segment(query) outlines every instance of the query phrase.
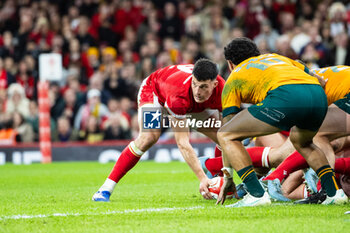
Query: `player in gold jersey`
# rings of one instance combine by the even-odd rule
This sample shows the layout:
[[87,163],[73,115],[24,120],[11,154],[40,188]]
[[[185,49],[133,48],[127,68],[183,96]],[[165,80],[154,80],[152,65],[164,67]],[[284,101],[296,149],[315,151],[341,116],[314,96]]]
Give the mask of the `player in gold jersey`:
[[347,120],[349,120],[350,108],[350,66],[332,66],[318,69],[311,70],[316,74],[323,77],[326,82],[324,89],[326,94],[329,107],[327,114],[323,123],[321,127],[321,131],[316,135],[315,139],[317,144],[321,144],[324,146],[322,148],[326,155],[331,166],[333,167],[335,159],[334,152],[329,142],[341,137],[349,135],[350,129],[347,125]]
[[[314,69],[310,72],[315,73],[326,81],[324,87],[329,107],[325,118],[317,134],[313,140],[316,144],[320,146],[325,154],[332,168],[333,167],[335,158],[334,151],[330,143],[331,141],[350,135],[350,124],[346,124],[350,121],[350,66],[345,66],[336,66]],[[294,151],[293,145],[288,138],[284,137],[285,142],[278,142],[283,145],[273,147],[266,156],[271,164],[279,163]],[[276,142],[276,137],[268,134],[266,142],[268,142],[262,146],[272,146],[268,144],[275,139]],[[344,144],[345,137],[341,140],[338,140],[337,145],[340,143]],[[342,147],[343,145],[340,145],[336,147]]]
[[[350,135],[350,124],[346,124],[350,119],[350,66],[334,66],[311,70],[326,80],[325,88],[324,86],[329,106],[327,114],[321,126],[319,131],[316,135],[313,140],[315,144],[321,146],[326,155],[331,166],[334,167],[335,161],[335,157],[334,146],[331,145],[331,142],[338,144],[343,144],[345,141],[336,140],[340,138],[347,139],[344,137]],[[288,177],[293,172],[307,167],[307,163],[298,152],[290,153],[290,152],[293,147],[288,139],[282,146],[271,150],[268,156],[274,160],[280,156],[285,156],[289,155],[274,171],[274,172],[264,179],[269,181],[269,194],[276,199],[281,200],[283,195],[279,184]],[[310,172],[309,170],[305,175],[305,176],[309,186],[314,192],[317,191],[315,176],[308,176]],[[318,201],[315,197],[323,199],[322,193],[298,202],[302,204]],[[344,145],[339,145],[335,147],[341,147]]]
[[[343,166],[338,165],[343,161],[338,160],[337,166],[334,166],[335,162],[335,150],[339,151],[350,143],[349,137],[345,137],[350,135],[350,124],[346,123],[350,121],[350,66],[333,66],[331,67],[320,68],[311,70],[312,73],[316,73],[319,77],[324,79],[325,83],[324,87],[329,107],[325,119],[320,127],[319,131],[313,139],[314,143],[322,148],[332,168],[339,173],[339,167],[341,167],[345,170],[349,169],[350,164],[342,164]],[[281,189],[281,183],[284,182],[283,185],[289,194],[296,186],[294,185],[304,183],[300,176],[294,174],[290,178],[289,175],[296,171],[307,168],[308,165],[304,158],[295,150],[291,142],[287,137],[281,136],[285,142],[280,146],[272,146],[268,143],[276,141],[277,134],[265,136],[266,147],[258,147],[250,148],[248,151],[252,159],[252,152],[254,155],[253,164],[257,164],[257,161],[264,161],[262,166],[272,168],[279,166],[268,176],[264,180],[268,180],[268,192],[272,198],[282,201],[289,200],[284,197],[284,193]],[[309,170],[304,174],[308,186],[313,192],[317,192],[316,184],[318,180],[317,176],[313,171]],[[318,203],[326,198],[324,193],[322,192],[298,202],[302,204],[307,203]],[[221,162],[212,158],[211,165],[216,169],[220,166]],[[255,165],[254,169],[260,168],[260,165]],[[303,189],[307,188],[301,185]],[[304,189],[303,193],[306,193]]]
[[[291,130],[290,139],[294,146],[303,156],[311,167],[316,171],[321,180],[322,186],[327,193],[327,197],[323,204],[340,203],[347,202],[347,198],[342,190],[338,188],[335,181],[334,172],[330,166],[324,154],[312,141],[323,121],[327,111],[327,98],[317,79],[305,73],[305,67],[285,57],[275,54],[260,55],[255,43],[246,38],[235,38],[225,48],[225,57],[232,71],[224,87],[222,96],[223,112],[223,125],[218,133],[218,138],[224,153],[223,158],[225,180],[223,189],[219,196],[217,203],[224,203],[226,192],[234,186],[231,166],[235,169],[247,188],[248,194],[240,201],[232,205],[234,207],[264,205],[271,203],[270,198],[259,183],[253,168],[249,155],[241,143],[241,140],[250,137],[266,135],[284,130]],[[240,111],[241,102],[254,104],[247,109]]]

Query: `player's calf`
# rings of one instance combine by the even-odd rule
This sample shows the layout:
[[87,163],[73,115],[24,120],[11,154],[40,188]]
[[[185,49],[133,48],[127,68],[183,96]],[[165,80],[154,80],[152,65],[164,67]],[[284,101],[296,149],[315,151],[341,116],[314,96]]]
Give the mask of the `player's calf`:
[[93,199],[95,201],[109,201],[110,196],[114,190],[116,185],[123,176],[136,165],[139,160],[145,151],[141,150],[136,142],[141,142],[143,148],[149,148],[158,140],[160,133],[158,134],[149,134],[150,138],[146,138],[146,134],[141,134],[139,138],[128,145],[123,151],[119,157],[110,174],[104,183],[96,193],[94,194]]

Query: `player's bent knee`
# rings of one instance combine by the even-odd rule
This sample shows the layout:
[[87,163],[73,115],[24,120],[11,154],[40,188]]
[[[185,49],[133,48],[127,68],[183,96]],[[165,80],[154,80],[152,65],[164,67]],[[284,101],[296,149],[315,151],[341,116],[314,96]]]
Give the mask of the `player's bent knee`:
[[309,147],[314,143],[310,140],[302,140],[296,139],[298,140],[292,140],[292,139],[291,137],[291,141],[296,150],[302,149],[308,147]]
[[136,142],[138,147],[142,150],[145,151],[149,149],[151,147],[157,142],[160,136],[160,132],[148,132],[146,133],[141,133],[137,139],[134,141]]
[[331,142],[331,145],[334,152],[337,152],[341,150],[343,146],[344,142],[344,138],[339,138],[341,139],[337,139]]
[[238,137],[238,135],[236,135],[232,132],[230,132],[226,130],[224,129],[226,128],[222,128],[218,130],[217,137],[220,145],[223,146],[229,142],[237,139]]
[[312,140],[312,136],[311,138],[305,137],[300,133],[296,132],[292,132],[289,137],[290,137],[290,140],[295,148],[298,150],[299,148],[301,149],[307,147],[308,147],[313,143]]
[[146,140],[148,143],[153,145],[154,144],[157,142],[160,136],[160,133],[150,133],[152,134],[147,134],[146,136]]

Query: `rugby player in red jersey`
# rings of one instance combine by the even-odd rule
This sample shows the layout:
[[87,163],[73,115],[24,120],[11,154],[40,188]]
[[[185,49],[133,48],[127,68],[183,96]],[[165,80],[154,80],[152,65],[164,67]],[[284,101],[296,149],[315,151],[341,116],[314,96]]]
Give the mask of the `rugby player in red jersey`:
[[[197,158],[196,154],[189,141],[189,130],[186,126],[186,119],[189,114],[203,113],[209,109],[217,110],[221,113],[221,95],[225,80],[218,75],[218,70],[216,64],[207,59],[200,59],[194,65],[190,64],[182,65],[173,65],[158,70],[153,73],[143,81],[138,94],[138,108],[140,131],[139,136],[124,149],[110,174],[102,186],[93,196],[93,201],[109,201],[111,195],[116,185],[125,174],[136,165],[142,155],[157,142],[161,134],[160,122],[157,121],[164,111],[170,115],[170,119],[177,145],[184,159],[200,181],[199,191],[207,200],[212,198],[208,190],[209,180],[203,171]],[[196,129],[210,138],[215,142],[218,143],[216,134],[220,125],[212,130],[206,130],[203,128]],[[147,110],[157,108],[162,110],[153,112],[147,123],[154,127],[151,129],[145,129],[145,117],[143,113]],[[157,124],[155,128],[152,123]]]

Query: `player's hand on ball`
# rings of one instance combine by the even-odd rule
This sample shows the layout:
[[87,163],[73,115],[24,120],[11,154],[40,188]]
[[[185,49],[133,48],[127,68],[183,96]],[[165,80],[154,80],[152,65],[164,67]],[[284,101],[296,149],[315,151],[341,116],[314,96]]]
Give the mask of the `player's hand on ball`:
[[199,190],[202,196],[206,199],[212,199],[212,195],[210,193],[208,189],[209,185],[209,180],[210,179],[207,178],[203,179],[200,183]]
[[235,184],[233,180],[233,178],[224,178],[224,182],[221,188],[219,196],[218,196],[216,204],[224,204],[225,200],[226,200],[227,194],[228,192],[232,192],[236,199],[239,199],[236,188]]

